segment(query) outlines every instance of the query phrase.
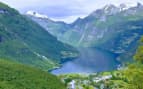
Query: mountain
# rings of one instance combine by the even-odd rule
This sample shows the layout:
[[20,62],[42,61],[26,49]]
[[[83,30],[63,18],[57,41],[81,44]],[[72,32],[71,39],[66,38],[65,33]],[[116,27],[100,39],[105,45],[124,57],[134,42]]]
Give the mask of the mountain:
[[[48,19],[49,20],[45,19],[37,18],[34,16],[32,16],[32,19],[38,23],[53,35],[55,36],[61,41],[77,47],[95,47],[103,49],[120,55],[121,56],[117,59],[120,60],[121,58],[126,60],[129,59],[128,57],[133,55],[136,49],[138,42],[139,38],[143,35],[143,5],[139,3],[138,2],[136,6],[130,6],[123,4],[117,7],[117,6],[110,4],[112,5],[107,5],[104,7],[95,11],[83,19],[79,18],[74,22],[71,24],[67,24],[61,25],[61,23],[52,21]],[[48,24],[52,22],[52,26],[51,24]]]
[[65,23],[60,21],[56,21],[56,22],[49,19],[48,16],[44,15],[34,11],[29,11],[26,13],[26,17],[27,16],[36,22],[37,22],[43,27],[51,34],[54,36],[56,36],[58,40],[63,41],[62,38],[63,38],[63,34],[66,32],[68,31],[66,30],[70,30],[71,26]]
[[[71,35],[71,30],[66,32],[64,35],[69,36],[69,38],[76,37],[75,42],[71,43],[72,45],[76,43],[77,43],[76,46],[83,46],[87,47],[92,46],[97,46],[102,44],[106,42],[104,41],[110,40],[110,38],[113,38],[112,34],[115,34],[119,32],[115,29],[114,30],[112,29],[114,25],[118,25],[123,24],[129,21],[131,21],[131,19],[139,20],[142,19],[142,7],[137,7],[139,6],[128,8],[130,9],[120,10],[120,7],[117,7],[113,5],[107,5],[101,9],[97,10],[94,12],[90,14],[90,15],[83,19],[79,19],[75,21],[72,25],[72,33]],[[71,42],[71,41],[72,40],[68,41]],[[124,29],[126,29],[125,27]]]
[[54,37],[51,35],[43,28],[33,21],[26,17],[20,14],[19,12],[12,8],[2,3],[0,3],[0,58],[8,59],[11,60],[19,62],[25,64],[33,66],[46,70],[59,66],[59,62],[60,63],[69,59],[77,57],[78,51],[77,53],[76,49],[66,44],[62,43],[59,41]]
[[1,59],[0,60],[0,89],[66,89],[64,85],[64,84],[61,83],[59,79],[55,76],[43,71],[30,67],[20,64],[9,61],[8,61]]

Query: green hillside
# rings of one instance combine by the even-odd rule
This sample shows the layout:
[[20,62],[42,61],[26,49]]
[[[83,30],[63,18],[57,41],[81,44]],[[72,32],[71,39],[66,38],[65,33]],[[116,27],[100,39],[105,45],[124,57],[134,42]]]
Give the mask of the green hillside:
[[47,70],[57,66],[60,62],[65,61],[70,58],[74,58],[77,56],[77,52],[76,49],[66,44],[64,44],[60,42],[54,37],[51,35],[44,29],[36,23],[31,20],[30,20],[24,16],[22,16],[19,12],[14,9],[13,9],[2,3],[0,3],[0,58],[12,59],[18,62],[30,65],[35,66],[44,70]]
[[117,71],[114,71],[110,74],[113,74],[113,78],[112,78],[109,80],[105,82],[104,82],[107,88],[108,87],[110,89],[114,88],[119,89],[143,89],[143,75],[142,77],[143,73],[143,39],[142,41],[143,37],[141,40],[141,44],[140,42],[141,45],[139,46],[137,51],[135,55],[134,54],[135,63],[131,64],[130,64],[125,68],[121,70]]
[[65,89],[65,86],[59,81],[57,77],[42,71],[34,68],[25,66],[26,65],[18,64],[13,62],[7,61],[0,59],[0,89]]

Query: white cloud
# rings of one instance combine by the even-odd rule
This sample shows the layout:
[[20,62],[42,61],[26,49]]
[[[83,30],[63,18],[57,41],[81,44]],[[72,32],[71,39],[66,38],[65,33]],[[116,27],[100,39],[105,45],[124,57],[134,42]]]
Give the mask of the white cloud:
[[70,16],[59,18],[50,18],[54,21],[63,21],[67,23],[71,23],[77,19],[78,17],[83,18],[87,16],[85,15],[76,15],[74,16]]
[[139,2],[143,3],[143,0],[0,0],[0,1],[4,2],[13,7],[17,9],[22,12],[26,12],[24,11],[32,9],[33,10],[42,11],[39,13],[43,13],[48,15],[48,16],[57,20],[60,19],[58,20],[62,20],[66,19],[65,20],[70,22],[74,20],[75,20],[75,18],[88,15],[89,14],[95,10],[104,6],[107,4],[113,4],[118,5],[122,3],[133,4],[137,3],[135,2]]

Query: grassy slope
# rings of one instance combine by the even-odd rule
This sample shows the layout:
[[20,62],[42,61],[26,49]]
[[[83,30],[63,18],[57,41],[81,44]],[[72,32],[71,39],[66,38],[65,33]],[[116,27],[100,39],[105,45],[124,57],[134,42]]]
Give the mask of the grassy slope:
[[15,63],[13,62],[2,60],[0,58],[0,89],[65,89],[65,86],[59,81],[57,77],[42,71],[37,69],[31,68],[33,67],[28,67],[24,65]]
[[18,61],[18,62],[34,66],[38,67],[45,70],[49,69],[57,65],[56,63],[57,63],[61,62],[63,57],[65,58],[70,56],[71,57],[75,57],[77,52],[74,48],[66,44],[64,44],[60,42],[54,37],[50,35],[47,31],[34,22],[25,17],[21,15],[14,9],[13,9],[2,3],[0,3],[0,11],[5,11],[4,13],[0,13],[0,56],[1,58],[12,59]]

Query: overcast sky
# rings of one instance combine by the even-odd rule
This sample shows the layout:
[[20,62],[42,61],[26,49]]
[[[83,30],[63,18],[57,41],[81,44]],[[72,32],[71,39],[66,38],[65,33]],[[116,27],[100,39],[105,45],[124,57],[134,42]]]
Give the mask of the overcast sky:
[[26,11],[31,10],[37,11],[42,14],[45,14],[50,18],[57,20],[62,20],[69,23],[70,22],[74,21],[76,18],[80,17],[84,17],[86,16],[97,9],[102,7],[106,5],[107,4],[113,4],[118,5],[122,3],[130,4],[131,5],[137,3],[135,2],[139,2],[143,3],[143,0],[0,0],[2,2],[6,3],[10,6],[17,9],[18,10],[22,13],[25,13]]

